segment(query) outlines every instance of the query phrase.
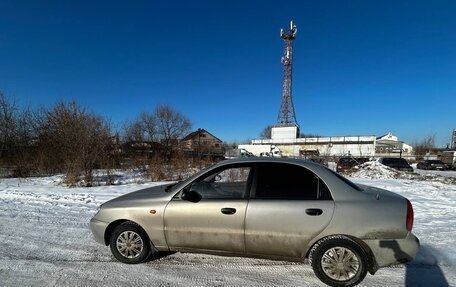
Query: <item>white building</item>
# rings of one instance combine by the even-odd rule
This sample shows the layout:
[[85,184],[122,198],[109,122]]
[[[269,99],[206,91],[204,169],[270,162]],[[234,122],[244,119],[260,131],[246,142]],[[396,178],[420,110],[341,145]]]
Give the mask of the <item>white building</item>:
[[413,150],[413,147],[401,141],[400,142],[396,136],[394,136],[390,131],[388,134],[376,138],[376,155],[379,156],[385,155],[389,155],[393,153],[401,153],[409,155],[411,155]]
[[345,156],[364,157],[404,155],[411,155],[412,151],[412,147],[398,140],[398,138],[390,133],[381,137],[377,137],[373,135],[363,136],[339,136],[321,137],[297,138],[297,127],[273,127],[271,131],[271,139],[253,140],[247,145],[239,145],[238,148],[247,150],[257,156],[270,152],[280,150],[283,156],[302,157],[306,158],[320,156]]

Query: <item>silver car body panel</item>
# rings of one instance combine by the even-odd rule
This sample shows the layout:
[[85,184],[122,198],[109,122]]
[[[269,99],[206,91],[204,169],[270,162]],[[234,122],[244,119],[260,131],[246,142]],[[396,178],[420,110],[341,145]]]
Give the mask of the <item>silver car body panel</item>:
[[[163,218],[166,205],[172,198],[173,194],[165,193],[166,185],[151,187],[134,192],[118,197],[103,204],[99,211],[91,222],[91,229],[98,242],[103,242],[107,245],[104,234],[109,225],[118,221],[131,221],[136,223],[144,229],[153,243],[156,249],[161,250],[167,250],[168,246],[166,242],[164,231]],[[96,222],[97,220],[106,224]]]
[[90,227],[92,232],[94,236],[96,241],[99,243],[105,244],[105,237],[104,237],[107,226],[108,228],[109,222],[105,222],[92,218],[90,222]]
[[[331,200],[315,200],[311,201],[297,200],[264,200],[254,199],[249,201],[246,217],[245,235],[246,249],[247,253],[252,254],[291,257],[301,257],[305,256],[305,246],[309,245],[313,238],[324,230],[331,220],[334,208],[334,202]],[[322,214],[318,216],[313,216],[306,213],[306,209],[318,209],[322,210]]]
[[[403,257],[412,259],[416,254],[419,247],[418,239],[406,229],[407,200],[403,197],[385,190],[363,186],[361,191],[345,182],[331,171],[321,165],[301,160],[269,158],[246,158],[224,161],[194,175],[165,192],[166,186],[152,187],[125,195],[104,203],[89,225],[97,241],[107,244],[105,234],[115,222],[126,220],[136,222],[145,230],[156,249],[161,250],[191,251],[267,257],[304,258],[312,246],[321,239],[327,236],[342,234],[353,238],[369,249],[375,263],[371,271],[372,274],[380,267],[403,261]],[[225,166],[240,164],[245,165],[260,163],[297,164],[315,173],[327,185],[333,200],[317,200],[313,201],[297,200],[261,200],[257,199],[233,200],[205,200],[195,203],[181,199],[182,191],[198,178],[205,174]],[[320,209],[324,212],[318,216],[308,216],[306,209]],[[236,208],[235,214],[222,214],[222,208]]]
[[399,239],[391,239],[363,240],[368,245],[374,256],[373,256],[376,260],[373,273],[379,268],[387,266],[394,264],[404,263],[410,261],[415,257],[418,252],[419,248],[419,239],[410,232],[409,232],[405,238]]
[[[176,250],[183,249],[188,250],[192,249],[217,250],[222,252],[245,253],[244,230],[244,223],[247,204],[247,200],[204,200],[194,203],[179,199],[169,201],[165,213],[165,231],[167,243],[170,249]],[[220,211],[224,208],[231,208],[237,211],[233,214],[224,214]]]

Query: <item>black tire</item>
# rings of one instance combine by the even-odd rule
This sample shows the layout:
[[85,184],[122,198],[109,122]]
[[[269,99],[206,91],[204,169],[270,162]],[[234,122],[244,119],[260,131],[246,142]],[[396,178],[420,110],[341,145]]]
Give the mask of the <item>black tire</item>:
[[337,287],[344,286],[354,286],[360,283],[365,277],[367,273],[367,266],[368,258],[361,246],[351,239],[342,235],[338,235],[334,236],[330,236],[322,239],[313,246],[310,252],[309,259],[315,274],[321,281],[328,285]]
[[130,264],[136,264],[144,262],[151,256],[153,251],[150,240],[144,230],[138,225],[132,222],[125,222],[116,227],[113,231],[110,238],[110,248],[112,253],[116,259],[123,263]]

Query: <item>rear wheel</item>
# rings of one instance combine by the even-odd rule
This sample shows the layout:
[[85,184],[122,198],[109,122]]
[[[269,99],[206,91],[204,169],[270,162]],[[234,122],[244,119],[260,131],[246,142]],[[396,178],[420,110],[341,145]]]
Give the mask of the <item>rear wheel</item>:
[[321,240],[311,249],[310,258],[311,264],[315,274],[321,281],[331,286],[353,286],[359,284],[365,277],[367,273],[367,257],[364,251],[356,242],[345,236],[331,236]]
[[143,229],[138,225],[132,222],[125,222],[116,227],[112,233],[110,239],[110,249],[115,258],[121,262],[129,264],[136,264],[144,262],[150,257],[152,250],[149,238]]

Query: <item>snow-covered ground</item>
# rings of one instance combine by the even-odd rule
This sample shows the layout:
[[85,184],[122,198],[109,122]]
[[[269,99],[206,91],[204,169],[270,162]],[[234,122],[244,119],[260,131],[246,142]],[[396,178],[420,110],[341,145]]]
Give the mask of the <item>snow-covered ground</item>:
[[[41,178],[17,179],[0,179],[0,286],[170,286],[324,286],[314,275],[309,265],[279,261],[175,253],[141,265],[128,265],[119,263],[111,256],[109,248],[95,242],[88,228],[88,222],[95,212],[98,205],[114,197],[139,189],[159,184],[144,181],[139,173],[120,173],[117,181],[123,185],[86,188],[68,188],[62,185],[60,176]],[[414,233],[420,238],[422,248],[416,260],[406,266],[381,269],[375,276],[368,275],[360,286],[456,286],[456,172],[446,172],[444,178],[435,173],[427,176],[398,173],[375,164],[368,164],[350,176],[353,181],[394,191],[410,199],[415,209]]]

